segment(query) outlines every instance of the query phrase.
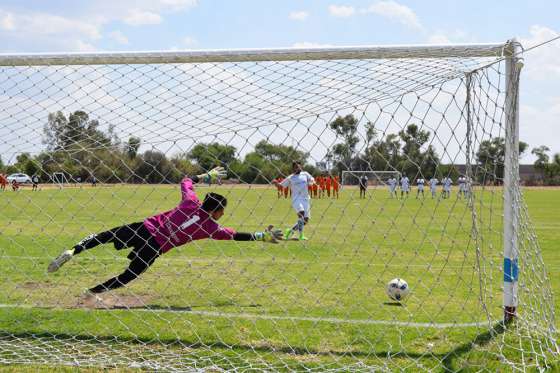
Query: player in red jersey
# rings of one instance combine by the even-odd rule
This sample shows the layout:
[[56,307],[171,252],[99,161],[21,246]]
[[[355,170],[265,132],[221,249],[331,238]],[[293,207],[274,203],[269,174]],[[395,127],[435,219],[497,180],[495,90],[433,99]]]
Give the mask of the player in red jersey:
[[332,179],[330,175],[327,175],[325,178],[325,187],[327,194],[328,197],[332,196],[331,195],[331,193]]
[[4,174],[0,174],[0,190],[5,190],[8,184],[8,181],[5,175]]
[[279,199],[281,198],[283,193],[283,188],[279,185],[275,183],[281,183],[283,179],[279,177],[279,178],[272,180],[273,184],[276,184],[277,192],[277,198]]
[[333,179],[333,184],[332,182],[333,190],[333,197],[339,198],[339,189],[340,185],[338,176],[334,176]]
[[322,198],[325,198],[327,194],[326,192],[327,188],[327,177],[325,176],[321,176],[321,183],[319,184],[319,188],[321,188],[321,194]]

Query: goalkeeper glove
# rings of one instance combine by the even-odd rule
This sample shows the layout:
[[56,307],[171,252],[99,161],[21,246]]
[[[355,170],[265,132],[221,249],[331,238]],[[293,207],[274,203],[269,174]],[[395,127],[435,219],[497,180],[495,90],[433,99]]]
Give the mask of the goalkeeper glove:
[[227,175],[227,173],[223,167],[219,166],[212,169],[205,174],[197,175],[201,179],[207,178],[206,177],[210,178],[211,181],[214,182],[219,178],[220,178],[224,179]]
[[273,225],[269,225],[263,232],[257,232],[254,234],[256,240],[260,240],[264,242],[273,243],[278,243],[278,241],[283,239],[283,235],[281,230],[279,229],[273,229]]

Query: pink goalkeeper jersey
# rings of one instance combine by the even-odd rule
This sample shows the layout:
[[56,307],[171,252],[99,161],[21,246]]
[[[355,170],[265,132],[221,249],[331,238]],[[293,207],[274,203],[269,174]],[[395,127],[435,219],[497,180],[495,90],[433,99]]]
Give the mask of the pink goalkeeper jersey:
[[201,203],[194,191],[192,179],[186,177],[182,180],[181,185],[182,200],[180,204],[173,209],[148,218],[143,223],[148,230],[159,244],[163,254],[174,247],[183,245],[191,241],[209,238],[217,240],[232,240],[235,233],[234,229],[222,227],[210,217],[208,213],[201,209]]

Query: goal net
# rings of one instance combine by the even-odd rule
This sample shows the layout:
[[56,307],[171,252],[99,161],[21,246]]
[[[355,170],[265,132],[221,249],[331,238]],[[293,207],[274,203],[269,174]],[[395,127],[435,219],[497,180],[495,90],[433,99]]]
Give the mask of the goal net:
[[[519,45],[513,43],[460,46],[363,47],[300,49],[0,56],[0,149],[6,168],[24,169],[34,166],[43,181],[56,172],[102,183],[104,188],[45,188],[38,192],[5,193],[2,197],[0,236],[0,363],[7,364],[184,370],[432,371],[467,369],[497,371],[544,369],[558,359],[551,281],[544,264],[551,247],[540,245],[518,182]],[[353,170],[393,170],[410,179],[451,179],[450,199],[390,199],[380,195],[361,200],[353,193],[321,193],[311,202],[311,218],[304,228],[306,241],[291,240],[272,245],[260,241],[196,240],[160,255],[151,267],[123,287],[99,295],[99,300],[86,297],[83,291],[123,272],[135,254],[117,242],[85,250],[52,274],[45,271],[52,260],[90,234],[135,222],[176,207],[182,199],[181,180],[222,165],[228,174],[221,185],[202,179],[193,189],[201,201],[208,192],[223,194],[229,202],[219,223],[238,232],[260,232],[269,224],[284,230],[298,221],[287,191],[276,190],[271,181],[289,177],[295,159],[326,188],[336,188],[338,178]],[[386,297],[386,284],[396,277],[406,280],[411,292],[401,304]],[[456,198],[458,175],[468,179],[468,198]],[[191,219],[176,229],[199,223]]]
[[379,186],[383,186],[387,185],[388,180],[394,178],[398,182],[401,176],[399,171],[342,171],[342,185],[360,185],[360,179],[365,176],[367,179],[367,185]]
[[59,188],[63,188],[64,186],[64,184],[68,184],[68,180],[64,172],[54,172],[52,175],[52,180],[53,184],[57,185]]

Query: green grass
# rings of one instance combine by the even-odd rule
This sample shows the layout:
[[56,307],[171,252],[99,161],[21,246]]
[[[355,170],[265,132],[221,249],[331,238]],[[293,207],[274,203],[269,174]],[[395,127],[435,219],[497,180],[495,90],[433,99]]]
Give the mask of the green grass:
[[[1,303],[18,307],[0,308],[0,352],[0,361],[46,363],[53,352],[66,357],[57,363],[71,362],[71,357],[83,356],[122,356],[146,361],[182,362],[193,367],[304,369],[342,369],[346,366],[412,370],[437,368],[447,370],[508,369],[501,355],[515,363],[534,365],[537,355],[520,352],[520,345],[528,352],[542,348],[527,336],[536,333],[522,321],[505,331],[495,322],[502,318],[502,242],[501,193],[497,190],[477,191],[475,207],[478,242],[472,238],[472,211],[463,200],[389,200],[385,190],[372,190],[367,200],[358,200],[358,190],[346,189],[339,199],[313,200],[311,223],[306,228],[307,242],[285,242],[277,245],[249,242],[197,241],[162,255],[145,275],[108,297],[137,296],[153,310],[93,310],[76,307],[84,290],[116,274],[127,265],[126,254],[104,245],[79,255],[56,274],[46,274],[46,266],[53,257],[88,234],[132,222],[176,205],[180,194],[176,186],[117,186],[93,188],[12,192],[0,193],[0,207],[4,224],[0,229]],[[216,188],[231,200],[221,223],[241,231],[257,231],[269,223],[283,228],[295,222],[289,201],[277,198],[273,188],[224,186]],[[560,281],[554,274],[560,267],[560,256],[556,246],[560,239],[560,223],[556,217],[560,204],[560,190],[524,190],[553,291],[558,293]],[[543,284],[528,281],[542,276],[537,257],[523,257],[522,282],[530,292],[522,292],[522,303],[545,304],[540,293]],[[396,276],[407,280],[413,292],[403,307],[389,303],[384,291],[385,284]],[[433,328],[342,322],[346,320],[373,320],[421,323],[484,323],[477,327]],[[527,305],[519,310],[523,320],[533,317]],[[223,317],[215,313],[236,314],[242,317]],[[209,188],[201,187],[197,192],[202,196]],[[96,359],[84,365],[100,365]],[[127,365],[122,358],[115,366]]]

